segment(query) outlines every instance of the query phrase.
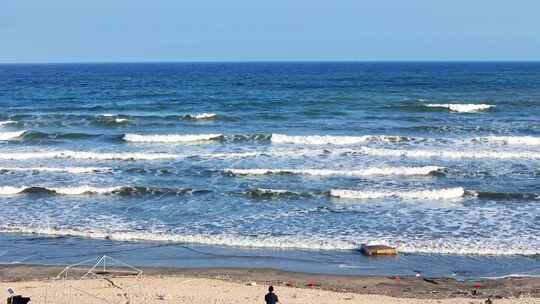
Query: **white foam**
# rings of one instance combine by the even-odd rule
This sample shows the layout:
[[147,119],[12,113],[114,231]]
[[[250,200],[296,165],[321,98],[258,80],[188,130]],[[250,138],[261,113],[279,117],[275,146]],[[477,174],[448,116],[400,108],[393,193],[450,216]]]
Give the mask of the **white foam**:
[[453,112],[475,112],[487,110],[495,107],[495,105],[481,104],[426,104],[425,106],[427,107],[444,108],[448,109]]
[[26,130],[21,130],[23,131],[4,132],[0,132],[0,140],[4,141],[16,139],[18,138],[27,132]]
[[17,187],[7,186],[3,186],[1,187],[0,188],[0,195],[12,195],[20,193],[26,189],[26,187]]
[[259,152],[229,152],[227,153],[215,153],[211,154],[199,155],[198,156],[206,158],[241,158],[256,157],[261,155],[261,153]]
[[431,190],[413,191],[370,191],[335,189],[330,190],[330,195],[336,197],[346,199],[375,199],[393,197],[408,199],[436,200],[461,198],[465,193],[464,189],[460,187],[456,188],[448,188]]
[[157,160],[174,159],[184,157],[186,155],[178,154],[156,153],[104,153],[80,151],[71,151],[66,151],[36,152],[6,153],[0,153],[0,160],[19,160],[42,159],[62,159],[105,160]]
[[117,116],[117,114],[107,113],[103,113],[105,114],[100,114],[97,116],[109,117],[113,117]]
[[93,239],[106,239],[120,241],[152,241],[159,242],[182,243],[242,247],[255,248],[272,248],[295,249],[320,250],[334,250],[338,249],[347,250],[358,248],[356,244],[348,242],[333,241],[329,242],[312,238],[263,236],[255,237],[239,236],[226,234],[218,235],[207,235],[201,234],[197,235],[142,232],[122,232],[108,231],[104,229],[86,229],[82,230],[74,229],[59,229],[48,227],[31,227],[7,226],[0,226],[0,231],[16,233],[33,234],[56,236],[66,236],[79,237]]
[[11,124],[15,124],[18,122],[13,120],[8,120],[6,121],[0,121],[0,126],[8,125]]
[[151,135],[129,134],[125,134],[123,138],[125,141],[132,142],[160,143],[168,143],[189,142],[204,141],[213,140],[218,138],[222,136],[222,134],[202,134],[192,135],[194,134],[182,135],[171,134],[165,135]]
[[116,118],[114,121],[117,123],[123,123],[128,122],[128,119],[126,118]]
[[256,191],[261,193],[272,194],[279,194],[294,193],[290,191],[289,190],[281,189],[273,189],[261,188],[257,188]]
[[119,241],[147,241],[188,244],[197,244],[254,248],[272,248],[318,250],[352,250],[360,248],[361,244],[382,244],[397,247],[400,252],[409,253],[442,254],[477,255],[498,255],[502,256],[521,255],[538,255],[540,252],[535,244],[526,243],[522,245],[514,246],[498,239],[486,240],[473,239],[469,241],[465,240],[440,239],[432,240],[393,238],[381,236],[371,236],[367,233],[361,233],[353,237],[355,239],[337,237],[327,238],[315,235],[305,236],[272,236],[268,235],[250,236],[242,236],[230,234],[217,234],[207,235],[203,234],[173,233],[145,231],[116,231],[112,229],[98,228],[86,228],[82,229],[47,227],[32,227],[9,224],[0,225],[0,231],[12,233],[33,234],[49,236],[67,236],[91,239],[105,239]]
[[369,168],[362,170],[346,170],[312,169],[225,169],[224,172],[226,172],[238,175],[257,175],[280,174],[292,174],[316,176],[374,176],[397,175],[401,175],[405,176],[412,175],[428,175],[436,171],[443,169],[443,167],[431,166],[425,166],[423,167],[398,167],[376,168]]
[[351,149],[335,151],[333,152],[344,153],[358,153],[375,156],[396,157],[419,158],[437,158],[460,159],[540,159],[540,152],[530,151],[513,152],[511,151],[488,151],[484,150],[474,151],[460,151],[438,150],[413,150],[389,149],[361,147],[361,148],[353,150]]
[[478,137],[473,139],[473,141],[478,142],[487,142],[500,143],[508,145],[540,145],[540,137],[526,136],[488,136],[486,137]]
[[[39,187],[41,188],[56,192],[56,193],[66,195],[73,195],[96,194],[108,194],[113,192],[113,191],[121,189],[121,187],[109,187],[101,188],[89,186],[79,186],[75,187]],[[9,186],[0,187],[0,195],[14,195],[19,194],[26,190],[30,188],[26,186],[17,187]]]
[[275,144],[292,144],[315,145],[347,145],[363,143],[375,141],[394,142],[408,140],[412,140],[412,138],[398,136],[376,135],[354,136],[332,136],[328,135],[294,136],[279,134],[272,134],[271,138],[271,142]]
[[101,188],[89,186],[79,186],[77,187],[62,187],[56,188],[58,187],[48,188],[59,194],[68,195],[73,195],[94,194],[105,194],[112,193],[113,191],[121,189],[123,187],[109,187]]
[[262,154],[259,152],[237,152],[223,153],[201,154],[194,155],[186,154],[162,153],[129,153],[131,152],[116,153],[77,151],[64,150],[66,151],[34,152],[6,153],[0,153],[0,160],[20,160],[43,159],[68,159],[91,160],[96,160],[103,161],[107,160],[126,161],[142,160],[147,161],[151,161],[168,160],[184,158],[194,156],[205,158],[239,158],[256,157]]
[[112,171],[112,168],[100,167],[67,167],[63,168],[45,167],[0,167],[0,171],[31,171],[46,172],[59,173],[63,172],[76,174],[97,173],[107,173]]
[[200,120],[204,120],[213,119],[217,117],[217,114],[213,113],[199,113],[201,114],[189,115],[189,116],[195,119]]

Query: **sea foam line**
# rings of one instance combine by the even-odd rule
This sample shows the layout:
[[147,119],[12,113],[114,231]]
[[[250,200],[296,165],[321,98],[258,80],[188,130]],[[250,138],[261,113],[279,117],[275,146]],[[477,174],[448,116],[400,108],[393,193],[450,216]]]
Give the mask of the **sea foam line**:
[[349,250],[357,248],[355,244],[348,242],[333,241],[331,242],[314,240],[313,238],[303,238],[294,239],[287,237],[259,237],[239,236],[230,234],[212,235],[207,235],[201,234],[197,235],[147,232],[119,232],[109,231],[102,229],[85,229],[84,231],[76,229],[62,229],[47,227],[25,227],[10,225],[0,225],[0,231],[5,232],[54,236],[68,236],[85,238],[90,239],[107,239],[119,241],[150,241],[185,244],[198,244],[224,246],[230,246],[252,248],[280,248],[318,250]]
[[132,160],[161,160],[182,158],[187,156],[180,154],[152,153],[103,153],[97,152],[75,151],[54,151],[50,152],[32,152],[10,153],[0,153],[0,160],[18,160],[41,159],[60,159],[107,160],[123,160],[127,161]]
[[487,110],[495,107],[495,105],[481,104],[425,104],[426,107],[439,108],[444,108],[448,109],[453,112],[475,112]]
[[199,134],[195,135],[191,134],[185,135],[170,134],[166,135],[152,135],[130,134],[125,134],[123,138],[125,141],[132,142],[160,143],[177,143],[188,142],[205,141],[214,140],[222,137],[222,134]]
[[47,236],[63,236],[90,239],[104,239],[118,241],[147,241],[183,244],[198,244],[220,246],[229,246],[249,248],[269,248],[315,250],[354,250],[360,248],[361,244],[383,244],[397,247],[402,253],[447,254],[455,254],[476,256],[489,255],[507,256],[516,255],[538,255],[540,252],[534,244],[530,244],[530,240],[525,240],[518,239],[519,243],[516,247],[496,239],[490,240],[477,240],[465,241],[450,239],[431,240],[405,239],[399,237],[382,235],[373,235],[364,233],[344,238],[329,238],[322,236],[271,236],[267,235],[253,236],[245,236],[233,234],[214,234],[210,235],[167,232],[137,231],[115,231],[111,229],[95,228],[76,229],[72,228],[42,227],[33,227],[10,224],[2,224],[0,228],[0,232],[27,234]]
[[330,196],[346,199],[375,199],[393,197],[408,199],[433,200],[454,199],[463,197],[465,194],[465,190],[459,186],[455,188],[450,188],[415,191],[372,191],[336,189],[332,189],[330,192]]
[[0,153],[0,160],[19,160],[42,159],[70,159],[93,160],[105,160],[128,161],[141,160],[150,161],[169,160],[178,159],[196,156],[198,157],[211,159],[216,158],[241,158],[256,157],[267,153],[261,152],[241,152],[219,153],[193,155],[191,154],[157,153],[132,153],[130,152],[118,153],[77,151],[64,150],[66,151],[35,152]]
[[112,168],[102,167],[67,167],[63,168],[47,167],[0,167],[0,171],[6,171],[19,172],[30,171],[59,173],[63,172],[76,174],[95,173],[108,173],[112,172]]
[[489,136],[485,137],[478,137],[471,140],[474,142],[485,142],[500,143],[508,145],[540,145],[540,137],[528,136]]
[[377,168],[369,168],[362,170],[346,170],[312,169],[224,169],[223,172],[239,175],[259,175],[282,174],[290,174],[316,176],[375,176],[398,175],[408,176],[409,175],[428,175],[441,170],[445,168],[441,167],[435,166],[425,166],[423,167],[399,167]]
[[358,149],[344,149],[333,152],[344,153],[350,153],[354,154],[357,153],[375,156],[396,157],[421,158],[435,158],[462,159],[540,159],[540,152],[528,151],[519,152],[497,151],[450,151],[444,150],[440,151],[430,150],[412,150],[373,148],[363,147]]
[[329,144],[334,145],[347,145],[363,143],[376,141],[391,142],[411,141],[416,139],[410,137],[398,136],[376,135],[352,136],[342,136],[320,135],[299,136],[295,136],[280,134],[272,134],[271,138],[271,142],[275,144],[293,144],[316,145],[325,145]]

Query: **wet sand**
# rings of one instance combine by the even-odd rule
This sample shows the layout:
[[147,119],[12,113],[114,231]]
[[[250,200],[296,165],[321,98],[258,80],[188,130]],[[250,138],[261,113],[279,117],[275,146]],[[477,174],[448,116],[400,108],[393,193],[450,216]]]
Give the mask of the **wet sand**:
[[[383,303],[425,303],[484,303],[488,298],[497,303],[540,303],[540,278],[509,278],[490,280],[462,281],[446,278],[346,276],[309,274],[279,271],[270,269],[252,269],[222,268],[200,269],[158,268],[144,268],[143,279],[105,274],[114,284],[103,278],[79,281],[69,281],[69,286],[77,286],[77,290],[92,290],[103,296],[124,297],[125,290],[131,297],[131,304],[137,299],[145,297],[148,303],[168,303],[238,303],[237,299],[243,299],[240,303],[259,303],[268,285],[274,285],[283,299],[283,303],[310,303],[314,301],[318,303],[362,303],[379,301]],[[61,280],[53,280],[63,268],[59,266],[13,265],[2,265],[0,269],[1,288],[14,287],[20,294],[33,296],[34,304],[38,297],[44,297],[48,290],[65,290],[65,282]],[[80,291],[74,291],[83,303],[84,297],[92,297]],[[135,292],[126,287],[124,291],[118,286],[138,286]],[[46,296],[50,299],[64,296],[50,293]],[[81,269],[81,274],[87,269]]]

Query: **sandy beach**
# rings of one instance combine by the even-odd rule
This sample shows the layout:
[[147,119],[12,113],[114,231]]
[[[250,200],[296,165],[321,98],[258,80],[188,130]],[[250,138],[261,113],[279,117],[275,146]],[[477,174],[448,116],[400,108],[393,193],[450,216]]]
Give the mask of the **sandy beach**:
[[54,266],[10,265],[0,267],[0,288],[4,290],[11,287],[20,295],[32,297],[32,303],[204,303],[261,303],[269,285],[274,285],[282,303],[468,303],[484,303],[489,298],[495,303],[540,303],[540,280],[533,278],[510,278],[493,280],[460,282],[449,279],[439,279],[416,277],[368,277],[319,275],[285,272],[266,269],[181,269],[151,268],[145,269],[142,278],[105,274],[87,280],[55,280],[54,278],[63,268]]

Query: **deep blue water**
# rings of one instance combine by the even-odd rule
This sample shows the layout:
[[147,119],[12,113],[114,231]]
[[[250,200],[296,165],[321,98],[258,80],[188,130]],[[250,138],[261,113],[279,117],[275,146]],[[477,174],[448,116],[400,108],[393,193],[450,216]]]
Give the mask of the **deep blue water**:
[[[509,261],[497,274],[518,273],[540,267],[534,256],[540,254],[540,63],[167,63],[159,64],[74,64],[0,65],[0,208],[3,214],[0,229],[6,235],[1,243],[8,247],[14,236],[32,247],[25,236],[31,233],[82,238],[77,245],[92,239],[155,242],[212,246],[238,251],[266,250],[290,257],[306,251],[321,254],[339,252],[334,273],[355,265],[354,250],[365,243],[383,243],[396,246],[404,253],[434,261],[448,257]],[[8,250],[0,256],[2,262],[18,262]],[[489,263],[470,263],[472,270],[489,270]]]

